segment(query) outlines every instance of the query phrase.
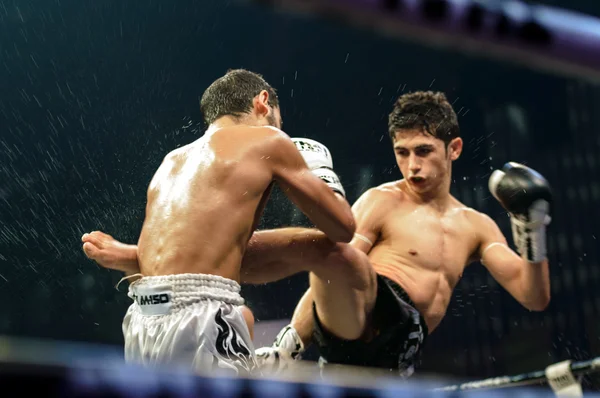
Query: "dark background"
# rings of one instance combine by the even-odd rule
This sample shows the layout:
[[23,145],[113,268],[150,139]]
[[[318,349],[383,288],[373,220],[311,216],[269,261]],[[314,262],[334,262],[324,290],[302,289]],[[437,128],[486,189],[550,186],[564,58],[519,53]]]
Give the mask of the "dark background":
[[[550,307],[543,313],[530,313],[503,291],[478,263],[468,268],[457,288],[446,318],[429,340],[420,370],[461,376],[480,377],[534,370],[564,359],[585,359],[599,354],[600,270],[598,262],[599,178],[598,87],[582,81],[552,76],[504,63],[429,48],[318,20],[277,13],[229,1],[33,0],[0,1],[0,301],[0,334],[122,345],[121,320],[130,299],[113,288],[121,275],[101,269],[84,257],[79,243],[82,233],[100,229],[124,241],[135,243],[142,223],[147,183],[167,152],[202,135],[198,99],[206,87],[230,68],[244,67],[259,72],[279,90],[287,134],[314,138],[328,145],[352,203],[366,188],[400,177],[386,132],[386,118],[397,95],[423,89],[444,90],[458,113],[466,146],[463,156],[455,164],[453,193],[466,204],[491,215],[509,235],[508,217],[486,191],[490,170],[510,161],[526,163],[543,173],[555,188],[555,210],[548,236],[553,295]],[[244,295],[259,320],[288,318],[308,283],[306,274],[267,286],[244,287]],[[304,224],[304,220],[280,194],[270,204],[260,228]],[[600,15],[600,5],[595,1],[555,1],[544,2]]]

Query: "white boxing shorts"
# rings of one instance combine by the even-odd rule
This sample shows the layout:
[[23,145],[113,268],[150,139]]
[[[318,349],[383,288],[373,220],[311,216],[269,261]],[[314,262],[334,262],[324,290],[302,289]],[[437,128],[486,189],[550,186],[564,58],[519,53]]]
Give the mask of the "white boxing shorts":
[[240,286],[237,282],[219,276],[200,274],[182,274],[178,275],[143,277],[130,285],[128,294],[134,301],[127,311],[122,324],[125,343],[125,361],[149,366],[161,366],[165,365],[189,368],[198,373],[205,373],[217,370],[228,370],[237,375],[251,373],[257,369],[254,347],[242,311],[243,299],[239,294]]

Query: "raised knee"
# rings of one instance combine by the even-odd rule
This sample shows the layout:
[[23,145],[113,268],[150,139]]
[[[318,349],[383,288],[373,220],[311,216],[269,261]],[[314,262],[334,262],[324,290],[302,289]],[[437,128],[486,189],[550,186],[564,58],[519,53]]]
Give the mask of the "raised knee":
[[369,290],[375,281],[374,276],[375,274],[368,257],[365,253],[347,244],[338,244],[333,255],[333,261],[335,264],[338,272],[342,272],[350,277],[356,289],[365,290]]
[[331,266],[336,265],[342,267],[355,266],[356,262],[359,258],[358,255],[359,251],[351,246],[347,244],[342,243],[338,243],[331,248],[327,255],[327,263]]

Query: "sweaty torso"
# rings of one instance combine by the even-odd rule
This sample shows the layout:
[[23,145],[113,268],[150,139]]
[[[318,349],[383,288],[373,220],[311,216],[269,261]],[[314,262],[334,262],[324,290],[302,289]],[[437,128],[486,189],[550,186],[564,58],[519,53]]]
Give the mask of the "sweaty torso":
[[431,333],[438,326],[445,314],[454,288],[460,279],[465,268],[469,263],[475,260],[480,241],[476,225],[478,213],[452,198],[450,206],[443,210],[437,209],[433,206],[412,201],[401,191],[400,184],[390,185],[382,189],[387,191],[385,197],[386,214],[379,239],[370,252],[369,257],[377,273],[390,278],[404,288],[424,318]]
[[269,194],[272,174],[261,151],[262,130],[246,126],[239,126],[207,132],[201,139],[168,154],[152,179],[148,189],[146,215],[138,244],[138,253],[141,273],[147,276],[192,273],[216,274],[239,282],[240,264],[249,238],[255,228]]

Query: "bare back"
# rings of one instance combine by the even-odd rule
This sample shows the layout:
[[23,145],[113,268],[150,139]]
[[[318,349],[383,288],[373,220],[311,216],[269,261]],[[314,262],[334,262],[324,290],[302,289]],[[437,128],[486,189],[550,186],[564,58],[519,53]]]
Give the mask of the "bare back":
[[450,206],[443,213],[429,205],[415,203],[402,190],[402,181],[384,185],[378,188],[377,201],[372,206],[378,206],[382,216],[378,240],[369,253],[370,260],[376,272],[397,282],[405,289],[425,319],[431,333],[438,326],[445,314],[454,289],[467,265],[476,259],[481,240],[477,227],[479,213],[466,207],[453,197]]
[[167,155],[149,185],[145,219],[138,244],[138,253],[141,273],[148,276],[187,273],[213,274],[239,281],[240,265],[248,241],[264,208],[274,177],[262,151],[265,139],[263,129],[246,126],[235,126],[207,132],[202,138]]

